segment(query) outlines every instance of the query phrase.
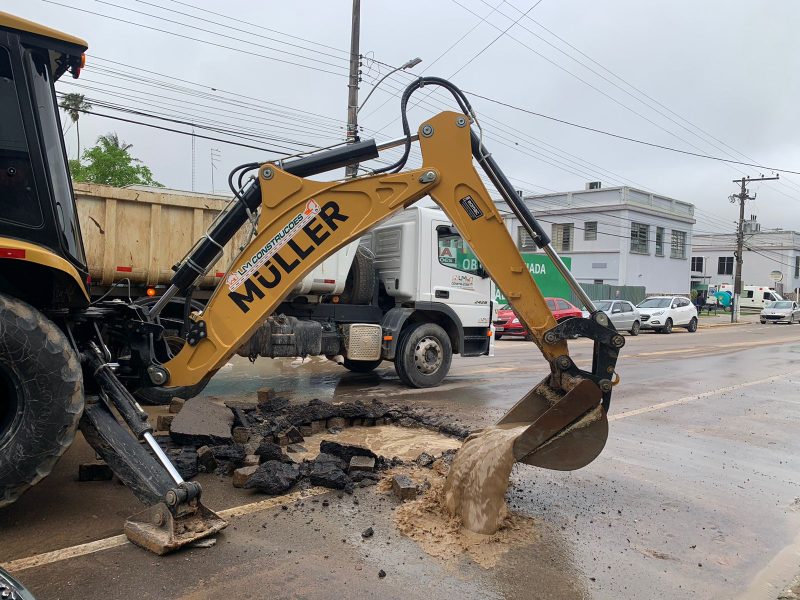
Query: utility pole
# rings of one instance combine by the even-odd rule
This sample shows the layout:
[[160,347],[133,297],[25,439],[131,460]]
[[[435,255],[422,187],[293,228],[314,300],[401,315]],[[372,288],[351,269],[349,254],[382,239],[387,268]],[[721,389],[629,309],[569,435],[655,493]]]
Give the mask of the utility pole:
[[748,200],[756,200],[757,193],[750,197],[746,185],[751,182],[761,181],[778,180],[780,175],[773,177],[760,177],[756,179],[752,179],[749,177],[743,177],[739,180],[732,181],[740,185],[740,193],[731,195],[729,199],[731,203],[739,202],[739,217],[737,233],[737,250],[735,254],[736,262],[734,284],[734,293],[731,314],[731,323],[737,323],[739,319],[740,305],[740,298],[742,290],[742,272],[744,241],[744,230],[745,202]]
[[[360,0],[353,0],[352,11],[351,41],[350,50],[350,63],[348,89],[347,135],[348,144],[358,141],[357,119],[358,108],[358,93],[360,58],[359,49],[360,25]],[[350,178],[357,176],[358,164],[353,164],[346,167],[345,177]]]
[[212,195],[215,194],[215,187],[214,172],[216,169],[216,164],[219,160],[221,156],[220,150],[217,148],[211,148],[210,151],[211,173],[212,191]]
[[191,153],[191,189],[194,193],[195,189],[195,155],[196,157],[195,150],[196,142],[194,133],[194,129],[192,128]]

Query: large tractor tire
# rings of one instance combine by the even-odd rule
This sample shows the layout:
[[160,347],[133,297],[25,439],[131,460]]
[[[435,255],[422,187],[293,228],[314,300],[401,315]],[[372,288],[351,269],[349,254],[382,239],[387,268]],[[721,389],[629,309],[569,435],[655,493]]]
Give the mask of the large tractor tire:
[[425,388],[438,386],[449,371],[452,359],[452,345],[449,337],[443,328],[434,323],[420,323],[409,327],[402,332],[397,346],[395,358],[395,369],[401,381],[406,385],[413,388]]
[[347,277],[345,287],[340,297],[340,303],[347,304],[366,305],[372,301],[376,282],[375,277],[374,258],[371,252],[366,248],[359,246],[356,251],[350,270]]
[[82,373],[78,358],[65,335],[55,324],[31,306],[19,300],[0,294],[0,408],[0,507],[11,504],[26,490],[49,474],[58,459],[73,441],[84,404]]

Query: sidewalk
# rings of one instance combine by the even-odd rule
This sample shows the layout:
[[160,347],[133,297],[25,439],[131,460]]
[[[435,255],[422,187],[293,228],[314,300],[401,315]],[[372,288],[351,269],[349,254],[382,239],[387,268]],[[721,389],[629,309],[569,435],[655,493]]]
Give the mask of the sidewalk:
[[727,326],[751,324],[759,323],[759,313],[746,313],[744,312],[740,314],[738,323],[731,323],[731,314],[723,311],[719,311],[715,316],[713,313],[710,315],[704,313],[698,317],[699,321],[698,328],[706,328]]

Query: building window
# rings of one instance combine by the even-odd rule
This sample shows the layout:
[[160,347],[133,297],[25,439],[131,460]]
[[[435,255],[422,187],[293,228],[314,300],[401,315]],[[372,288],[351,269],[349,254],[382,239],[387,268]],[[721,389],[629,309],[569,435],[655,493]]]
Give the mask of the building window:
[[597,222],[585,222],[584,227],[584,241],[592,241],[597,239]]
[[800,278],[800,256],[795,256],[795,260],[794,275],[795,278]]
[[691,257],[691,271],[694,272],[700,272],[700,273],[704,272],[704,257]]
[[733,271],[734,257],[719,257],[718,262],[718,275],[732,275]]
[[673,230],[671,240],[671,251],[670,256],[671,258],[684,259],[686,258],[686,232]]
[[664,256],[664,227],[656,227],[655,248],[655,256]]
[[593,282],[593,284],[598,285],[602,285],[603,283],[603,279],[594,279]]
[[518,226],[517,231],[518,234],[517,239],[518,248],[522,251],[526,251],[531,252],[536,251],[537,247],[532,237],[528,232],[523,226]]
[[569,252],[572,250],[573,232],[573,223],[568,223],[564,224],[552,224],[552,233],[553,245],[558,252]]
[[635,253],[646,254],[648,253],[649,231],[649,225],[633,222],[631,224],[631,237],[630,252]]

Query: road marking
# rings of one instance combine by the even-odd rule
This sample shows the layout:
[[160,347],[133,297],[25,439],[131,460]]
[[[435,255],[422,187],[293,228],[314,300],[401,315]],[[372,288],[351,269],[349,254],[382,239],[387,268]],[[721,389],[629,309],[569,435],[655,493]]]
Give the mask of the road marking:
[[[2,568],[12,573],[29,569],[108,550],[130,544],[126,536],[123,534],[27,557],[0,564]],[[289,494],[219,511],[216,513],[223,518],[231,518],[243,516],[300,500],[331,492],[327,488],[313,487]]]
[[629,417],[656,411],[710,397],[719,394],[749,387],[800,374],[800,370],[789,373],[771,376],[763,379],[737,384],[673,400],[660,403],[646,407],[627,411],[614,415],[608,417],[608,421],[613,421]]

